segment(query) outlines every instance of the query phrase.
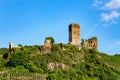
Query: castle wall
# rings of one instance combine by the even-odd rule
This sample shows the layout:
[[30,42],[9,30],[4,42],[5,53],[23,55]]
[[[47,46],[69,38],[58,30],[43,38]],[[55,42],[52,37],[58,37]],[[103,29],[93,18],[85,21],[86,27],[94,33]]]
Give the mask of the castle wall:
[[98,42],[96,37],[93,37],[87,40],[85,40],[85,47],[89,49],[93,49],[97,51],[98,51]]
[[45,53],[50,53],[51,51],[51,40],[50,39],[46,39],[44,44],[42,48],[42,52]]
[[69,44],[74,45],[80,45],[80,25],[78,24],[70,24],[69,27]]

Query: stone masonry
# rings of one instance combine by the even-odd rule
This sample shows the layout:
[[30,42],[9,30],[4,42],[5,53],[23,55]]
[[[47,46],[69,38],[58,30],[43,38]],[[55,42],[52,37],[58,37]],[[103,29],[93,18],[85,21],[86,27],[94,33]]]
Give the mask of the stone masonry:
[[80,25],[78,24],[70,24],[69,27],[69,44],[74,45],[80,45]]
[[12,54],[14,53],[13,48],[22,48],[20,46],[16,46],[11,42],[9,42],[9,53]]
[[46,39],[44,44],[42,48],[42,52],[45,53],[50,53],[51,51],[51,39]]
[[11,42],[9,42],[9,53],[12,54],[13,54],[13,52],[12,48],[14,48],[14,44]]
[[94,49],[94,50],[98,51],[98,47],[96,46],[98,46],[98,42],[96,37],[93,37],[87,40],[85,40],[85,47],[89,49]]
[[[68,44],[72,45],[77,46],[81,49],[82,46],[80,44],[80,25],[78,24],[70,24],[69,27],[69,40]],[[93,49],[97,51],[98,51],[98,44],[97,37],[91,37],[93,38],[89,38],[89,39],[84,41],[84,46],[83,44],[84,47],[89,49]],[[51,39],[46,39],[43,46],[42,45],[41,52],[44,53],[50,53],[51,51],[52,44],[51,43]],[[13,51],[11,50],[14,48],[20,48],[22,47],[14,46],[10,41],[9,46],[9,51],[12,55]],[[60,46],[64,51],[64,49],[62,45],[61,43]]]
[[[80,25],[78,24],[70,24],[69,27],[69,43],[68,44],[72,45],[76,45],[80,47],[79,44],[80,46]],[[98,42],[96,37],[93,37],[87,40],[85,40],[84,46],[89,49],[93,49],[97,51],[98,51]]]

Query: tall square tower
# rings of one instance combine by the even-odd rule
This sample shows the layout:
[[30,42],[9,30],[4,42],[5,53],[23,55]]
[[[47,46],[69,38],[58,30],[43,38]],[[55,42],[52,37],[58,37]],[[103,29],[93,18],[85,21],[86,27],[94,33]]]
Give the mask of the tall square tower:
[[78,24],[70,24],[69,27],[69,44],[74,45],[80,45],[80,25]]

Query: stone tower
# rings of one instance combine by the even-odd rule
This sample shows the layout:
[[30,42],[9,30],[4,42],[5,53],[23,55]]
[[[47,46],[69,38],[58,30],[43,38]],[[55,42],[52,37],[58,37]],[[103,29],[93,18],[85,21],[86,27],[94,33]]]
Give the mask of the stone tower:
[[14,48],[14,44],[11,42],[9,42],[9,49],[10,49]]
[[98,51],[98,44],[97,37],[93,37],[87,40],[85,40],[85,47],[89,49],[93,49],[97,51]]
[[70,24],[69,27],[69,44],[74,45],[80,45],[80,25],[78,24]]
[[51,43],[51,39],[46,39],[42,48],[42,53],[50,53],[51,51],[52,44]]
[[10,54],[13,54],[13,52],[12,48],[14,48],[14,44],[11,42],[9,42],[9,50]]

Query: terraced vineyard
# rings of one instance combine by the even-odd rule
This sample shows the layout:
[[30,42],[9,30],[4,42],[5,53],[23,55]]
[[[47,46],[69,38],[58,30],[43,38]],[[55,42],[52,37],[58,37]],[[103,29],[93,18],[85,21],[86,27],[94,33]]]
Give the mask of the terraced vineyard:
[[51,53],[47,53],[45,54],[40,52],[40,47],[42,46],[25,46],[21,49],[19,48],[15,48],[14,50],[14,54],[11,55],[10,56],[7,48],[1,48],[0,51],[0,80],[120,80],[120,56],[119,54],[113,55],[111,56],[104,53],[97,52],[91,49],[88,49],[82,48],[80,51],[78,47],[74,46],[67,45],[65,44],[63,45],[64,49],[65,50],[60,49],[59,44],[53,44],[52,47],[52,51]]

